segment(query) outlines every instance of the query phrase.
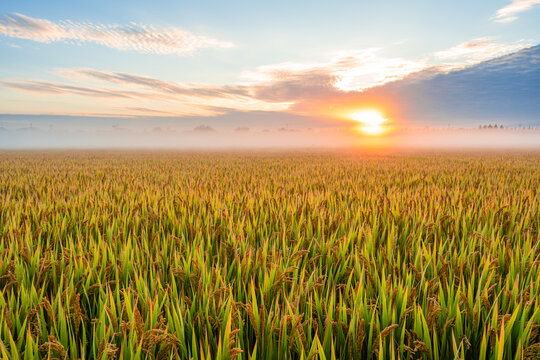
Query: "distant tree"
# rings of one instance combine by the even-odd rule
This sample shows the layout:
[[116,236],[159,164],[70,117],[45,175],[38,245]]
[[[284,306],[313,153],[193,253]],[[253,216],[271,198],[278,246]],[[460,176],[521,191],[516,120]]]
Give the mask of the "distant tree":
[[501,123],[500,128],[501,129],[505,128],[504,127]]
[[492,129],[493,127],[490,123],[488,126],[489,129]]
[[193,129],[193,131],[198,132],[215,132],[215,129],[209,126],[205,125],[199,125]]
[[495,123],[494,128],[497,129],[498,127],[497,123],[496,125]]

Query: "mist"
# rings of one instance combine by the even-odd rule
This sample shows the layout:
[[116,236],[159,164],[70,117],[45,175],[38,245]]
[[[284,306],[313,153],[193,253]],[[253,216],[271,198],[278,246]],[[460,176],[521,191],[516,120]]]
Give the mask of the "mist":
[[296,129],[292,128],[263,129],[251,129],[247,127],[239,127],[233,130],[218,130],[206,125],[199,125],[191,130],[183,131],[158,127],[146,130],[116,127],[103,130],[81,130],[73,129],[63,130],[47,128],[31,127],[12,129],[0,128],[0,149],[218,149],[222,148],[241,149],[281,148],[288,149],[311,148],[361,148],[379,150],[399,150],[416,149],[420,150],[439,149],[540,149],[540,128],[485,129],[471,128],[411,128],[395,129],[380,135],[372,136],[364,134],[358,128],[352,127]]

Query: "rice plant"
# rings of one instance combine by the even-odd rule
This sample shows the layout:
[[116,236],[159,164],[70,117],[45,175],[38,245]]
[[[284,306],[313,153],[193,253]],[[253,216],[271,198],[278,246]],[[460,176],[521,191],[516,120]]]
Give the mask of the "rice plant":
[[90,152],[60,153],[0,152],[0,356],[5,359],[512,359],[531,359],[540,357],[540,154],[437,154],[384,156],[330,153],[184,153]]

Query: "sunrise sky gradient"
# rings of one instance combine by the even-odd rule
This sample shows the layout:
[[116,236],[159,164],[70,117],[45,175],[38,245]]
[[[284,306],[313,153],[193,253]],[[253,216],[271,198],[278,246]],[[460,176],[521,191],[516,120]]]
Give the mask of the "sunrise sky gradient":
[[487,123],[540,125],[540,25],[540,0],[455,1],[450,2],[416,1],[333,1],[276,1],[264,3],[249,1],[92,1],[87,2],[4,0],[0,3],[0,126],[4,131],[38,126],[44,131],[63,129],[93,131],[114,128],[189,130],[204,124],[223,131],[245,128],[262,130],[343,127],[351,122],[351,114],[362,109],[375,109],[395,124],[402,126],[476,126]]

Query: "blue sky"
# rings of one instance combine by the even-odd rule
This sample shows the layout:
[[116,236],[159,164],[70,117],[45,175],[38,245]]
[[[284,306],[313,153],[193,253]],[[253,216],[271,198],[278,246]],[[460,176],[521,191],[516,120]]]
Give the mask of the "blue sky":
[[[183,118],[223,118],[223,127],[233,113],[286,113],[304,117],[335,119],[337,123],[355,109],[354,99],[362,99],[363,94],[418,73],[435,70],[444,73],[455,71],[538,44],[540,37],[540,0],[527,0],[435,2],[431,1],[275,1],[271,2],[237,1],[24,1],[2,0],[0,7],[0,114],[23,115],[52,115],[115,118],[163,117],[181,124]],[[393,109],[392,100],[384,99],[373,104],[400,121],[435,118],[416,110],[413,119]],[[532,87],[530,99],[538,95],[539,87]],[[529,117],[539,119],[534,107]],[[479,118],[477,108],[473,120]],[[429,105],[418,109],[433,109]]]

